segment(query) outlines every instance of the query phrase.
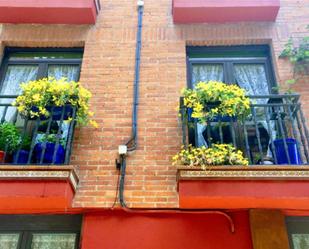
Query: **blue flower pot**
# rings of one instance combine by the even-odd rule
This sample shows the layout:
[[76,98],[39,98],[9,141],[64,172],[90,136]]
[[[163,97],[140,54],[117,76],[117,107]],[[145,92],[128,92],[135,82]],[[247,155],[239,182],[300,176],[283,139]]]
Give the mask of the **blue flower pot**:
[[25,150],[20,150],[18,154],[18,151],[14,153],[13,158],[13,162],[19,164],[27,164],[28,162],[29,155],[29,151]]
[[[65,150],[63,146],[59,144],[57,152],[56,153],[55,160],[53,163],[54,150],[55,152],[56,144],[54,143],[46,142],[46,147],[45,152],[43,156],[43,163],[48,164],[54,163],[55,164],[63,164],[65,159]],[[43,150],[44,143],[39,143],[35,145],[34,150],[35,159],[37,163],[40,163],[40,161]]]
[[[287,145],[288,149],[288,153],[290,160],[290,164],[299,165],[303,164],[302,163],[302,161],[300,153],[297,147],[297,142],[295,139],[291,138],[286,138],[285,141]],[[284,143],[284,139],[278,139],[274,140],[275,151],[278,163],[279,164],[289,164],[287,155],[285,151]]]

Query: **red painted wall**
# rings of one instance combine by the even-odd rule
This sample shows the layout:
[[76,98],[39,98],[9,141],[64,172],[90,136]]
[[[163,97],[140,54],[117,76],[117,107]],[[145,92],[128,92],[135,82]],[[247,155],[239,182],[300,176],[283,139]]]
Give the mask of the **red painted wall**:
[[122,211],[112,211],[100,214],[85,214],[82,235],[82,249],[252,249],[252,245],[249,224],[248,216],[247,212],[236,212],[232,214],[235,225],[235,234],[231,233],[228,221],[225,217],[219,215],[209,214],[138,214],[126,213]]

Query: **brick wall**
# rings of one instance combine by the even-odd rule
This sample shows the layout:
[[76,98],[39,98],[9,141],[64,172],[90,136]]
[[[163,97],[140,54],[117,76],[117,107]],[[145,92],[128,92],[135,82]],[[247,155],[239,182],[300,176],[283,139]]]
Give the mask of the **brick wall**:
[[[186,45],[216,45],[269,44],[273,47],[274,68],[279,82],[291,78],[291,67],[288,62],[277,59],[283,46],[291,35],[296,39],[306,35],[306,27],[309,22],[309,0],[281,0],[282,6],[276,23],[244,23],[232,24],[174,25],[172,21],[171,8],[171,0],[145,1],[139,109],[138,150],[128,156],[126,189],[125,194],[129,206],[140,207],[177,207],[178,201],[176,186],[176,172],[171,163],[171,158],[181,146],[181,131],[177,116],[176,108],[178,104],[180,89],[186,85],[186,58],[185,49]],[[92,103],[100,129],[84,128],[77,130],[72,161],[78,171],[80,183],[74,204],[77,207],[110,207],[114,201],[117,179],[114,161],[117,156],[118,145],[125,143],[130,136],[131,126],[131,111],[134,73],[135,43],[137,16],[136,0],[101,0],[102,9],[96,26],[36,25],[3,25],[0,36],[1,46],[48,47],[61,47],[84,46],[85,50],[81,75],[81,82],[93,92]],[[303,95],[304,107],[309,117],[309,90],[306,86],[306,79],[294,87]]]

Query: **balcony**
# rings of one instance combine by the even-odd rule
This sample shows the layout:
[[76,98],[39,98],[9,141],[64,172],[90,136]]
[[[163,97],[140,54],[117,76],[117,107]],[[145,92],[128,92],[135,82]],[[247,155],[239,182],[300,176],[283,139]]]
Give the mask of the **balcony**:
[[205,125],[198,124],[197,120],[191,117],[189,108],[184,107],[182,98],[180,102],[180,108],[181,114],[184,146],[191,144],[196,146],[229,143],[243,152],[249,161],[249,167],[237,166],[214,166],[206,170],[196,167],[190,167],[184,166],[178,167],[178,185],[180,205],[183,208],[268,208],[291,209],[307,209],[309,202],[309,166],[309,135],[304,115],[301,108],[300,96],[296,94],[284,95],[249,96],[251,103],[251,114],[244,120],[226,117],[218,117],[211,120],[207,120]]
[[275,22],[280,6],[280,0],[236,0],[232,1],[228,0],[223,0],[219,1],[215,0],[193,0],[189,1],[185,0],[173,0],[173,17],[174,23],[179,24],[202,23],[215,23],[238,22],[257,22],[261,21],[268,22]]
[[32,119],[27,118],[20,115],[16,107],[12,106],[12,103],[17,96],[2,95],[0,99],[0,164],[33,165],[69,165],[74,132],[76,113],[76,108],[68,105],[63,108],[55,107],[50,107],[50,111],[51,115],[47,118],[43,117]]
[[98,0],[25,0],[0,0],[0,23],[12,23],[16,24],[25,23],[50,24],[95,24],[100,8],[100,1]]

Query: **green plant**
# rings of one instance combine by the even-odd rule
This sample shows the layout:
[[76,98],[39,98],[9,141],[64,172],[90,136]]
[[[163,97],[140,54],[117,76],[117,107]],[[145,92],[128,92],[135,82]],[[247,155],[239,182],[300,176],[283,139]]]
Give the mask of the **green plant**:
[[24,137],[21,138],[20,149],[25,150],[30,150],[31,145],[32,141],[32,139],[29,135],[25,134]]
[[197,148],[190,144],[186,150],[183,146],[181,151],[174,156],[172,160],[174,165],[180,164],[188,166],[199,166],[205,169],[210,166],[227,165],[237,165],[248,166],[248,160],[243,157],[243,153],[239,150],[236,150],[234,146],[229,144],[214,144],[212,147],[208,148],[204,146]]
[[60,144],[62,144],[60,145],[65,146],[65,139],[63,139],[61,135],[53,134],[45,135],[47,134],[39,134],[42,135],[38,138],[38,142],[42,143],[46,142],[44,143],[57,143],[57,139],[59,143]]
[[82,125],[86,125],[89,123],[96,127],[98,126],[96,122],[89,118],[94,115],[89,109],[89,101],[91,97],[91,93],[78,82],[68,81],[64,78],[58,80],[54,78],[44,78],[42,79],[21,84],[22,93],[17,98],[14,104],[18,109],[19,112],[24,116],[34,118],[42,116],[48,117],[50,114],[47,107],[54,106],[62,107],[60,106],[70,105],[77,108],[76,122]]
[[[213,118],[219,115],[223,116],[246,117],[250,112],[250,103],[249,99],[245,95],[245,90],[236,85],[228,85],[222,82],[210,81],[208,82],[200,82],[197,84],[195,89],[190,89],[186,88],[182,90],[182,94],[184,98],[184,106],[193,110],[192,117],[194,118],[198,118],[199,122],[203,123],[209,118]],[[217,103],[217,106],[211,108],[212,103]]]
[[14,124],[6,122],[5,122],[1,124],[0,125],[0,150],[5,151],[5,150],[9,153],[11,153],[16,150],[19,146],[21,142],[21,138],[20,133],[16,126]]
[[[290,86],[297,82],[297,81],[299,77],[297,76],[304,74],[308,74],[309,60],[309,36],[304,36],[301,40],[298,45],[298,46],[295,45],[293,40],[291,37],[289,40],[285,45],[284,49],[283,50],[279,56],[279,58],[289,59],[289,61],[293,64],[294,72],[294,78],[287,81],[285,83],[288,87],[288,93],[291,89]],[[306,29],[309,30],[309,24]]]

